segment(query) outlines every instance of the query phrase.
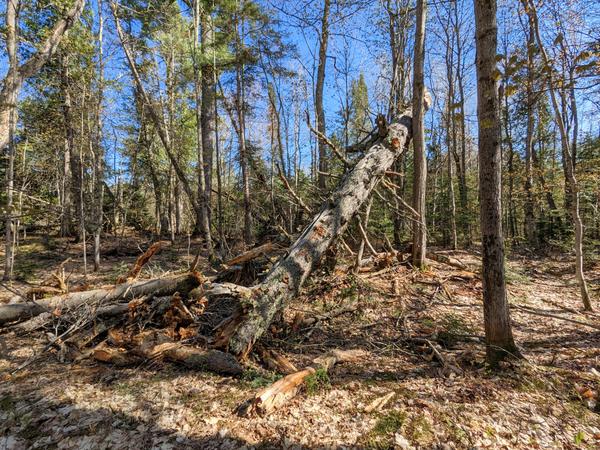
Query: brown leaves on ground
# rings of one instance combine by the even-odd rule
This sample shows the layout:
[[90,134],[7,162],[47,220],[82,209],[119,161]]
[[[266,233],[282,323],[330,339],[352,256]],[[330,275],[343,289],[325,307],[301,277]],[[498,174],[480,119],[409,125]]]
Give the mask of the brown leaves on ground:
[[[417,272],[395,262],[390,270],[374,276],[378,269],[355,276],[339,271],[326,278],[313,279],[275,327],[277,334],[262,343],[272,359],[279,357],[300,369],[335,348],[363,350],[364,357],[337,365],[269,416],[246,418],[236,416],[235,408],[282,376],[263,368],[256,355],[241,378],[232,378],[181,368],[155,358],[125,369],[87,361],[67,365],[58,363],[52,354],[13,376],[9,372],[47,344],[46,338],[0,335],[0,448],[56,447],[61,448],[307,448],[536,449],[594,449],[600,447],[600,416],[597,402],[600,389],[600,332],[552,317],[533,316],[517,308],[511,309],[515,337],[528,360],[517,364],[509,362],[503,371],[492,374],[484,364],[481,295],[477,256],[464,252],[444,252],[469,267],[465,270],[434,261],[426,272]],[[513,304],[591,323],[600,323],[600,314],[582,312],[568,261],[553,259],[539,261],[521,259],[509,262],[507,276]],[[169,300],[164,318],[177,325],[169,330],[166,338],[188,339],[189,318],[176,301]],[[149,318],[142,302],[132,314],[140,323]],[[589,272],[590,280],[600,280],[600,268],[597,263]],[[327,315],[356,303],[360,307],[338,315]],[[130,339],[123,328],[124,336],[112,335],[113,340]]]

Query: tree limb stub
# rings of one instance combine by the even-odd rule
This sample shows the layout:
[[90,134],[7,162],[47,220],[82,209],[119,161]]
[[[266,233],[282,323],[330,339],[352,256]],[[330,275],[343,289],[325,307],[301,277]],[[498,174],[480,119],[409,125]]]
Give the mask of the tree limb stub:
[[257,413],[263,415],[268,414],[280,407],[297,395],[303,385],[308,377],[314,374],[319,370],[323,370],[327,372],[338,362],[344,362],[357,359],[364,356],[364,352],[360,350],[332,350],[332,351],[315,359],[311,365],[297,372],[290,374],[258,392],[251,398],[238,407],[238,414],[242,416],[250,416]]
[[127,274],[122,276],[117,280],[117,285],[125,282],[128,280],[132,280],[136,279],[145,265],[149,262],[152,257],[162,249],[162,244],[160,241],[153,244],[141,255],[137,259],[133,267]]
[[264,244],[254,248],[225,262],[224,265],[228,267],[245,263],[262,255],[267,254],[273,251],[277,247],[272,242],[268,242]]
[[396,121],[388,126],[388,133],[370,148],[349,172],[345,175],[336,191],[325,201],[320,210],[295,243],[291,246],[287,255],[279,260],[268,274],[263,282],[253,287],[253,306],[244,312],[244,316],[228,341],[229,351],[244,358],[250,351],[255,342],[260,338],[274,318],[275,314],[283,308],[288,300],[297,294],[299,290],[336,238],[342,234],[363,203],[367,200],[375,187],[390,168],[397,157],[404,151],[412,136],[412,117],[410,112],[406,112]]

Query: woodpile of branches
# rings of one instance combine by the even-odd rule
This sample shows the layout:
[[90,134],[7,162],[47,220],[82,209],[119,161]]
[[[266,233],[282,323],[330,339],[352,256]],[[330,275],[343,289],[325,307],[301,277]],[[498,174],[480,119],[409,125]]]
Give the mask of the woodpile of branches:
[[[213,282],[231,279],[241,283],[250,272],[256,277],[266,269],[279,248],[269,242],[224,263],[220,271],[208,278],[194,270],[187,273],[148,280],[136,280],[142,269],[161,248],[161,243],[154,243],[140,256],[127,274],[119,278],[116,285],[89,291],[64,293],[68,290],[62,278],[56,277],[59,287],[45,286],[27,292],[26,298],[0,307],[0,324],[20,334],[42,331],[47,333],[49,341],[47,350],[55,351],[61,361],[78,361],[89,358],[119,366],[131,366],[150,360],[162,359],[179,363],[191,368],[207,370],[229,375],[239,375],[243,368],[233,355],[211,348],[211,335],[223,320],[230,316],[237,305],[235,286],[227,283],[211,285],[213,289],[208,294],[203,288]],[[61,294],[36,300],[36,295]]]

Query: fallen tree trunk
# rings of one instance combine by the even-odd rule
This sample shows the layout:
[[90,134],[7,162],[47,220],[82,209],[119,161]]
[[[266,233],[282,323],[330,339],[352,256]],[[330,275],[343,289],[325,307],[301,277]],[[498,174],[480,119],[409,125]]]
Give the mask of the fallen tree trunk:
[[369,197],[372,191],[396,159],[405,149],[412,135],[412,118],[409,111],[387,127],[387,134],[379,139],[345,176],[338,188],[322,206],[320,211],[289,250],[286,256],[279,260],[271,270],[263,282],[253,287],[252,295],[243,303],[234,327],[228,326],[223,332],[227,334],[226,339],[218,339],[217,342],[226,342],[230,351],[241,357],[245,357],[270,324],[277,313],[282,310],[288,300],[297,294],[308,277],[318,264],[324,254],[337,238],[341,236],[361,206]]
[[200,285],[199,276],[193,273],[142,281],[128,282],[121,284],[109,289],[98,289],[80,292],[76,292],[48,298],[37,301],[17,304],[11,304],[0,306],[0,326],[32,318],[44,312],[62,312],[83,305],[99,305],[110,302],[130,300],[134,298],[151,294],[157,296],[171,295],[176,292],[184,294]]
[[426,257],[439,263],[445,264],[459,269],[464,270],[468,269],[467,265],[466,265],[457,259],[445,255],[432,252],[428,252]]
[[34,302],[29,302],[25,303],[17,303],[4,305],[0,306],[0,326],[8,323],[22,320],[32,318],[47,311],[46,308]]

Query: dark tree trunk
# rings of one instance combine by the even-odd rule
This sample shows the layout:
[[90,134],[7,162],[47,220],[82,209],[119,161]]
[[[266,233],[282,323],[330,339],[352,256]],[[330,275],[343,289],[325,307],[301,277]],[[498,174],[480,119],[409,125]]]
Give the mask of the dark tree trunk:
[[[198,193],[206,216],[203,226],[203,232],[209,254],[212,253],[212,240],[210,226],[212,215],[211,199],[212,195],[212,187],[213,157],[215,149],[216,99],[215,95],[214,74],[214,69],[211,63],[202,65],[201,90],[201,113],[200,117],[202,134],[202,145],[204,169],[203,173],[205,180],[204,187],[204,191]],[[206,58],[215,52],[214,45],[214,33],[212,19],[208,13],[205,12],[200,14],[201,20],[201,44]]]
[[[331,0],[324,0],[324,4],[321,25],[321,30],[319,52],[319,57],[315,90],[315,108],[317,123],[317,129],[322,136],[326,136],[325,114],[323,103],[323,96],[327,56],[327,51],[329,36],[329,13]],[[319,172],[318,177],[318,185],[322,190],[326,189],[327,178],[325,174],[328,172],[327,145],[322,138],[318,138],[318,168]]]
[[512,333],[505,282],[504,251],[501,216],[501,177],[500,124],[496,61],[497,49],[497,27],[496,16],[497,6],[495,0],[474,0],[475,5],[476,37],[476,59],[478,100],[477,105],[479,136],[480,219],[482,240],[482,270],[485,332],[486,336],[486,350],[488,363],[494,367],[499,361],[510,355],[519,355]]
[[73,208],[75,221],[73,229],[76,241],[79,242],[81,235],[81,221],[80,212],[82,207],[81,202],[81,197],[83,185],[81,166],[82,163],[79,152],[75,151],[75,131],[73,127],[74,118],[72,111],[72,101],[70,89],[69,60],[68,56],[64,55],[61,59],[61,93],[63,102],[62,109],[65,130],[65,158],[68,154],[69,170],[71,177],[69,184],[70,192],[70,196],[73,201]]

